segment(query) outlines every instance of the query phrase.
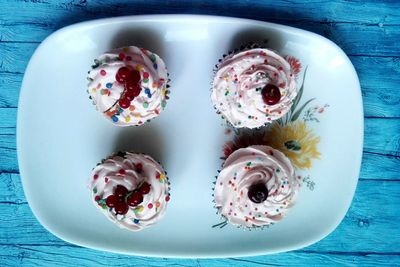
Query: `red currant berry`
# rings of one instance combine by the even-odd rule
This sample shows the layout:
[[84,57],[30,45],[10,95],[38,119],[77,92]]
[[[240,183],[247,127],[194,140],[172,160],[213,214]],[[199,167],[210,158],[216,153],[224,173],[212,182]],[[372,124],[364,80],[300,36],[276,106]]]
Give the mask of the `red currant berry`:
[[109,195],[106,199],[106,203],[107,207],[111,208],[115,206],[115,205],[118,201],[119,200],[117,196],[115,195]]
[[138,86],[136,87],[135,87],[133,91],[131,92],[133,92],[133,96],[136,97],[139,95],[142,89],[142,88]]
[[149,193],[150,191],[150,186],[151,188],[150,184],[149,184],[146,182],[144,182],[139,189],[139,192],[144,195]]
[[125,96],[125,98],[129,100],[130,101],[131,101],[135,98],[133,92],[134,91],[126,91]]
[[262,94],[263,101],[268,105],[273,105],[277,104],[280,100],[281,99],[281,95],[280,91],[278,87],[272,84],[267,84],[262,90],[261,94]]
[[116,76],[116,80],[121,83],[124,83],[127,79],[130,74],[130,70],[126,67],[121,67],[117,72]]
[[134,191],[131,195],[127,200],[127,204],[130,206],[136,206],[141,203],[142,203],[143,199],[143,195],[138,191]]
[[122,215],[127,213],[129,208],[128,205],[124,202],[117,202],[114,207],[115,212],[116,214],[120,214]]
[[120,107],[124,109],[128,108],[130,105],[130,101],[126,98],[121,98],[118,103],[119,103]]
[[141,78],[140,72],[136,70],[132,70],[130,74],[129,80],[136,84],[138,84]]
[[125,186],[119,185],[118,184],[114,191],[114,195],[118,197],[122,197],[126,196],[127,192],[128,194],[128,190]]
[[125,89],[128,91],[134,91],[139,89],[136,89],[141,87],[137,84],[137,83],[132,80],[128,80],[125,84]]

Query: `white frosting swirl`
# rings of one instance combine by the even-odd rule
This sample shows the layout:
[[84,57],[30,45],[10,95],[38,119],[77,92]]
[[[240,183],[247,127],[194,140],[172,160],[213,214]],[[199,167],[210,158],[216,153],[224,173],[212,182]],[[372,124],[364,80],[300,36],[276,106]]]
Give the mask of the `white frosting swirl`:
[[[88,77],[88,92],[98,111],[102,113],[115,124],[119,126],[123,126],[140,125],[159,115],[166,105],[167,95],[169,91],[167,89],[168,76],[165,64],[159,56],[145,49],[132,46],[113,50],[102,55],[95,60],[95,64],[89,72]],[[118,101],[121,97],[124,90],[124,85],[115,80],[116,74],[121,67],[126,67],[139,71],[141,76],[140,84],[142,89],[139,95],[133,99],[129,108],[123,109],[119,106]]]
[[[155,223],[163,217],[169,200],[169,184],[165,173],[161,165],[148,155],[140,154],[135,154],[126,152],[124,156],[115,155],[105,160],[93,169],[91,177],[89,181],[89,188],[92,193],[92,199],[95,206],[101,210],[104,215],[119,226],[134,231],[139,231]],[[108,196],[113,194],[117,185],[123,185],[130,191],[139,187],[144,182],[150,183],[150,193],[143,195],[143,202],[135,207],[129,207],[128,212],[124,215],[117,215],[105,205],[105,201]],[[142,172],[137,172],[137,164],[142,164]]]
[[[249,227],[259,226],[263,226],[280,221],[287,211],[293,204],[299,189],[299,183],[296,178],[293,166],[287,157],[279,151],[267,146],[250,146],[248,147],[239,149],[233,152],[226,160],[221,171],[218,175],[214,191],[215,204],[220,214],[226,218],[228,222],[237,225]],[[268,198],[263,202],[258,204],[251,201],[248,196],[249,187],[261,183],[265,184],[268,190]]]
[[[295,76],[290,65],[285,59],[274,52],[267,49],[260,48],[256,48],[232,55],[224,59],[219,65],[213,81],[212,93],[211,98],[215,107],[234,127],[241,128],[241,127],[254,128],[262,126],[280,118],[288,112],[292,105],[292,101],[297,94]],[[279,88],[281,95],[280,101],[276,104],[272,105],[268,105],[264,102],[261,94],[262,90],[268,84],[272,84]]]

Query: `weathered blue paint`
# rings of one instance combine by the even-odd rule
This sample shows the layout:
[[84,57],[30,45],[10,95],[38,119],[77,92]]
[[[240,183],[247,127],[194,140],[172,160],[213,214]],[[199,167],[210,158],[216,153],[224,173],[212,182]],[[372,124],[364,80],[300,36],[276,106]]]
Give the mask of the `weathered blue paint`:
[[[400,265],[400,224],[397,217],[400,201],[400,48],[400,1],[311,1],[307,2],[279,0],[275,1],[215,0],[181,2],[148,0],[135,2],[118,0],[90,1],[67,0],[48,1],[42,0],[10,1],[0,0],[0,266],[36,265],[41,266],[68,265],[84,266],[113,265],[148,266],[201,266],[314,265]],[[359,185],[352,205],[344,220],[334,232],[322,241],[302,250],[270,256],[208,260],[159,259],[140,257],[132,257],[96,251],[71,245],[51,235],[36,221],[26,202],[21,185],[16,156],[15,131],[19,89],[26,65],[34,50],[44,38],[59,28],[79,21],[121,15],[150,14],[163,14],[167,13],[208,14],[242,17],[276,22],[309,30],[325,36],[337,43],[350,57],[357,70],[361,82],[365,113],[365,136],[363,162]]]

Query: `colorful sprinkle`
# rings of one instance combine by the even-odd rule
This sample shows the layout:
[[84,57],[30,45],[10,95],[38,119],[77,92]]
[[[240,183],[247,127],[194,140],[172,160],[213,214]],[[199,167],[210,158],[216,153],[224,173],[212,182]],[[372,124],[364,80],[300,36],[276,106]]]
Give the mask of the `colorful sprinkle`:
[[138,225],[139,221],[138,219],[134,219],[133,221],[136,225],[137,223]]
[[149,203],[148,206],[149,209],[152,209],[153,208],[153,204],[151,203]]
[[170,196],[169,195],[165,197],[165,201],[168,202],[170,200]]
[[114,115],[115,116],[112,116],[113,123],[114,122],[118,122],[118,117]]
[[105,76],[106,75],[106,71],[105,70],[101,70],[100,73],[101,76]]
[[143,212],[144,208],[143,206],[140,206],[138,207],[133,210],[135,214]]
[[148,108],[149,104],[148,102],[144,102],[143,105],[144,108]]
[[112,83],[107,83],[106,86],[108,89],[112,88]]

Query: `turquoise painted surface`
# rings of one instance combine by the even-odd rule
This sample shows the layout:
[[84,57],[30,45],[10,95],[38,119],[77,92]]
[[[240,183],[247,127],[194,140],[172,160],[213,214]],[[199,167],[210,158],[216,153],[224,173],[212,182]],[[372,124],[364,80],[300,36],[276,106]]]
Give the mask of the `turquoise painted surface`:
[[[398,215],[400,200],[400,72],[400,1],[310,1],[305,3],[298,1],[197,1],[180,2],[166,1],[128,1],[114,0],[92,1],[0,0],[0,266],[52,266],[57,265],[96,266],[100,265],[159,266],[209,266],[316,265],[370,265],[400,266],[400,226]],[[67,243],[48,233],[36,220],[30,210],[22,191],[17,162],[15,138],[18,98],[22,77],[29,59],[35,49],[44,38],[59,28],[79,21],[120,15],[155,14],[182,13],[209,14],[242,17],[280,23],[312,31],[327,37],[338,44],[349,56],[356,68],[361,82],[365,113],[365,137],[362,170],[354,201],[344,220],[332,234],[318,243],[298,251],[268,256],[206,260],[163,259],[125,256],[78,247]]]

